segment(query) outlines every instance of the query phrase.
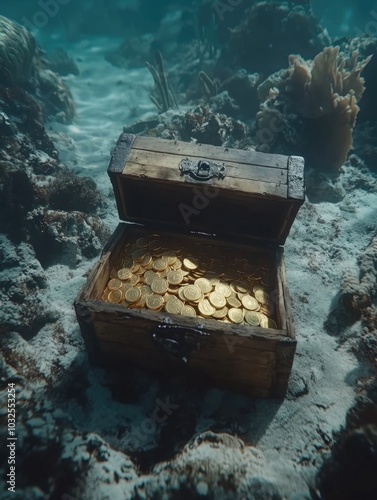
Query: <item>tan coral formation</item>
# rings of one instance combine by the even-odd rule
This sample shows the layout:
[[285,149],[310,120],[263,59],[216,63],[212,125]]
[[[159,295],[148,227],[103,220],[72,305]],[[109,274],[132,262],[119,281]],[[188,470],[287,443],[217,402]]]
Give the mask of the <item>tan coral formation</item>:
[[28,78],[30,74],[32,66],[32,62],[36,49],[35,39],[28,30],[19,24],[12,21],[0,15],[0,73],[2,78],[6,78],[10,81],[20,82]]
[[361,73],[370,60],[372,56],[358,62],[359,53],[354,50],[348,59],[339,52],[339,46],[326,48],[315,57],[313,61],[306,61],[299,55],[289,55],[289,68],[285,71],[281,71],[272,75],[259,86],[258,93],[261,100],[269,99],[272,87],[277,87],[280,93],[289,97],[291,106],[299,117],[305,119],[311,142],[308,155],[314,158],[314,162],[322,169],[337,172],[346,160],[348,153],[352,147],[352,133],[359,110],[357,103],[361,98],[365,89],[364,82]]
[[365,89],[361,73],[370,60],[372,55],[358,63],[358,52],[354,51],[348,60],[343,56],[339,54],[339,46],[326,48],[316,56],[312,62],[307,62],[297,55],[290,55],[289,60],[289,66],[290,84],[297,93],[296,108],[303,117],[310,118],[316,118],[332,112],[339,107],[341,115],[345,113],[349,116],[348,120],[353,126],[358,110],[356,103],[360,100]]

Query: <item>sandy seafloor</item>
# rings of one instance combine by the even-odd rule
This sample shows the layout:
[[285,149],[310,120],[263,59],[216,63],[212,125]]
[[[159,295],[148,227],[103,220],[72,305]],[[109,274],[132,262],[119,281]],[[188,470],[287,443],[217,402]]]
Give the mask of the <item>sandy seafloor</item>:
[[[352,182],[346,181],[346,197],[340,203],[305,203],[298,215],[285,246],[287,278],[292,299],[298,346],[287,396],[283,402],[268,400],[252,401],[245,397],[215,389],[208,391],[199,407],[196,434],[208,430],[221,418],[228,418],[235,426],[227,431],[242,437],[252,452],[253,460],[250,473],[277,484],[280,493],[290,499],[301,493],[308,493],[308,487],[332,444],[334,435],[345,423],[346,412],[353,406],[358,379],[366,373],[352,352],[353,339],[360,328],[357,322],[339,338],[328,334],[323,325],[338,289],[343,271],[355,268],[358,255],[370,242],[376,222],[377,193],[351,187]],[[156,112],[148,96],[153,80],[145,68],[127,69],[116,68],[104,60],[104,52],[118,45],[118,41],[95,38],[64,47],[79,65],[80,75],[65,78],[74,96],[77,106],[77,118],[72,125],[50,124],[61,160],[80,174],[93,178],[108,201],[108,208],[99,215],[112,232],[118,223],[118,216],[107,171],[111,150],[124,126]],[[117,437],[117,429],[124,425],[133,432],[147,416],[153,404],[157,388],[153,382],[148,392],[141,395],[137,404],[124,404],[114,401],[105,382],[105,370],[89,367],[88,408],[84,409],[71,399],[61,410],[69,414],[73,426],[81,432],[97,434],[115,450],[109,454],[106,465],[109,470],[119,471],[128,460],[121,451],[130,436]],[[49,285],[47,299],[59,315],[65,338],[64,349],[57,345],[53,324],[46,326],[22,348],[34,353],[39,368],[48,376],[56,359],[68,371],[78,358],[86,354],[72,306],[75,296],[85,280],[84,274],[95,264],[95,259],[75,266],[54,265],[46,269]],[[95,500],[128,498],[137,482],[153,480],[158,468],[147,477],[138,477],[130,467],[128,477],[121,473],[119,482],[109,480],[111,474],[99,463],[92,467],[90,474],[91,492],[79,497]],[[80,448],[67,443],[65,453],[76,454],[75,460],[79,460]],[[145,441],[138,443],[142,447],[153,447],[153,435],[145,435]],[[354,167],[347,167],[342,174],[345,180],[355,175]],[[41,47],[51,49],[54,41],[39,39]],[[213,463],[230,460],[226,455],[214,456]],[[201,451],[189,451],[194,460],[199,460]]]

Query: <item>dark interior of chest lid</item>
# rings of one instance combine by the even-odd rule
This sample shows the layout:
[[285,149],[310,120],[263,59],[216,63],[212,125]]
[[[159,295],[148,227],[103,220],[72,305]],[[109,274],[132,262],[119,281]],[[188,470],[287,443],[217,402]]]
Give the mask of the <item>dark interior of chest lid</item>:
[[144,185],[141,182],[123,178],[120,182],[125,201],[123,219],[138,222],[155,222],[173,226],[179,226],[185,228],[189,231],[199,231],[217,234],[242,235],[260,240],[264,240],[283,244],[290,228],[290,207],[288,203],[277,199],[265,199],[240,194],[234,199],[235,193],[222,191],[222,194],[210,199],[197,194],[202,191],[199,185],[196,191],[181,189],[174,190],[166,184]]

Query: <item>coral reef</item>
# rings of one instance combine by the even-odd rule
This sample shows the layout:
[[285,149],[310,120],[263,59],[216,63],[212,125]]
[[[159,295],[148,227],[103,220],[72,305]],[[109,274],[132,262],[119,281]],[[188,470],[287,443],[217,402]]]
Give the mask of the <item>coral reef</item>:
[[80,263],[83,258],[91,259],[99,254],[105,242],[110,235],[99,218],[95,216],[89,216],[81,212],[71,211],[67,212],[37,208],[27,214],[26,225],[30,240],[38,259],[44,267],[58,262],[67,266],[74,267]]
[[0,78],[3,83],[12,83],[25,84],[31,75],[32,71],[33,59],[36,53],[36,43],[34,38],[26,28],[16,23],[11,21],[3,16],[0,16]]
[[10,240],[4,235],[0,234],[0,290],[1,312],[2,313],[0,331],[2,335],[11,331],[18,332],[29,337],[37,331],[46,323],[57,319],[46,298],[47,279],[39,261],[36,257],[33,248],[27,243],[12,244]]
[[39,104],[46,118],[51,118],[64,123],[71,122],[75,114],[75,108],[73,98],[68,88],[59,76],[48,68],[48,63],[37,45],[33,36],[22,26],[0,15],[0,84],[13,88],[15,86],[30,93]]
[[[3,78],[0,88],[0,230],[9,236],[14,244],[25,241],[31,244],[36,255],[29,261],[51,262],[58,258],[59,252],[67,255],[68,249],[78,262],[83,254],[87,257],[97,255],[107,234],[98,218],[86,216],[83,212],[94,213],[103,202],[94,182],[90,179],[78,177],[60,164],[55,146],[45,131],[44,124],[45,115],[61,117],[63,121],[73,116],[73,105],[69,93],[59,77],[49,69],[43,68],[35,50],[26,51],[25,46],[35,47],[35,41],[25,29],[4,18],[0,18],[4,31],[1,42],[0,61],[5,71],[0,74]],[[40,307],[27,307],[30,317],[19,323],[26,325],[40,324]],[[19,287],[28,290],[30,279],[20,283]],[[35,94],[24,88],[30,86]],[[25,77],[30,77],[29,83],[25,82]],[[43,105],[38,104],[39,99],[43,100]],[[59,208],[59,213],[50,210]],[[7,59],[1,56],[4,51]],[[42,240],[48,245],[43,247]]]
[[94,213],[99,207],[103,206],[103,200],[98,190],[95,182],[90,177],[79,177],[67,168],[60,171],[56,177],[52,180],[47,189],[47,193],[50,207],[55,210],[74,211],[80,211],[86,213]]
[[178,105],[174,95],[168,83],[167,78],[164,67],[164,63],[162,55],[160,51],[156,51],[155,54],[155,66],[154,66],[148,62],[146,62],[147,67],[152,75],[154,80],[155,86],[154,93],[150,94],[150,98],[155,105],[158,109],[161,114],[171,108],[178,108]]
[[234,147],[236,143],[246,138],[246,128],[242,123],[224,115],[214,113],[207,107],[198,107],[193,110],[185,114],[179,129],[180,137],[184,140],[189,141],[193,139],[201,143],[207,144],[231,146]]
[[149,498],[161,491],[157,496],[164,494],[171,498],[173,494],[182,498],[212,498],[227,499],[248,498],[282,500],[281,496],[272,482],[260,477],[265,459],[262,453],[255,448],[246,446],[241,439],[226,433],[217,433],[209,431],[200,434],[190,441],[172,462],[157,464],[152,471],[154,475],[140,482],[136,489],[136,494],[142,494]]
[[286,2],[260,2],[253,5],[246,14],[243,21],[229,32],[228,48],[224,50],[221,61],[231,67],[244,68],[253,72],[258,72],[266,75],[277,70],[286,64],[288,56],[293,53],[299,53],[305,58],[311,58],[330,42],[324,29],[320,25],[310,9],[304,5],[290,5]]
[[257,115],[256,139],[264,150],[268,147],[273,151],[269,144],[263,141],[262,129],[271,130],[271,115],[279,114],[276,120],[279,124],[278,134],[286,133],[288,125],[293,119],[287,119],[290,113],[297,118],[293,129],[301,128],[297,138],[291,144],[285,139],[287,151],[294,145],[299,152],[304,155],[309,165],[323,171],[336,173],[344,163],[352,146],[352,134],[359,108],[357,103],[361,98],[365,89],[364,80],[360,75],[370,60],[370,56],[358,63],[358,52],[354,50],[348,59],[339,53],[339,46],[326,48],[315,57],[313,61],[306,61],[300,56],[289,56],[289,69],[269,76],[258,88],[259,97],[262,101],[261,110]]

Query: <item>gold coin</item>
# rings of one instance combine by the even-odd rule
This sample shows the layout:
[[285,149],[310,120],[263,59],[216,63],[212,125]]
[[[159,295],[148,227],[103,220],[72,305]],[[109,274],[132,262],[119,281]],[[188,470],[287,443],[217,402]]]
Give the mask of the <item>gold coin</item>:
[[257,310],[259,306],[258,301],[253,297],[247,294],[243,296],[241,300],[243,307],[248,310],[253,311]]
[[120,267],[130,268],[130,270],[133,265],[134,264],[132,259],[127,258],[122,261],[122,266]]
[[150,286],[154,280],[155,279],[158,277],[156,273],[154,271],[150,270],[149,270],[145,272],[144,277],[144,282],[145,284]]
[[109,281],[107,286],[111,291],[118,290],[122,285],[122,281],[116,278],[114,278]]
[[258,313],[260,316],[260,326],[263,328],[270,328],[277,329],[277,327],[276,323],[273,319],[269,318],[263,314],[259,313]]
[[137,271],[140,267],[140,266],[137,262],[133,262],[132,267],[131,265],[131,270],[133,273]]
[[170,270],[167,274],[167,280],[170,284],[175,285],[177,285],[181,283],[183,279],[183,275],[181,270]]
[[170,266],[176,262],[177,258],[176,254],[172,251],[168,250],[169,251],[165,251],[162,255],[162,258],[164,258]]
[[108,302],[109,291],[110,293],[109,289],[106,288],[102,294],[101,299],[103,301]]
[[137,238],[136,244],[138,247],[143,248],[147,247],[149,244],[149,238],[147,237],[142,237],[138,239]]
[[140,288],[142,295],[148,296],[152,294],[153,293],[150,287],[151,286],[146,285],[142,285]]
[[254,295],[257,291],[261,291],[265,292],[266,290],[264,286],[259,285],[255,285],[253,288],[253,291]]
[[128,289],[132,288],[132,287],[131,283],[127,282],[123,282],[125,283],[122,283],[122,285],[120,289],[122,292],[123,296],[123,298],[125,293]]
[[207,275],[205,277],[209,282],[212,286],[213,287],[217,284],[218,284],[220,280],[219,279],[217,276]]
[[262,304],[268,303],[269,301],[269,297],[268,293],[262,290],[257,290],[254,294],[256,299]]
[[274,310],[274,306],[272,302],[270,301],[266,303],[263,303],[261,307],[260,308],[260,312],[266,314],[267,316],[271,316],[273,314]]
[[126,267],[124,267],[119,270],[118,269],[117,275],[120,280],[125,280],[129,279],[132,273],[131,269]]
[[144,307],[146,303],[146,297],[142,295],[138,301],[132,304],[131,305],[132,308],[144,308]]
[[156,239],[149,242],[149,247],[152,251],[159,250],[161,248],[161,244],[159,240]]
[[200,299],[200,298],[202,294],[200,288],[195,285],[189,285],[184,288],[184,292],[183,293],[185,298],[190,301],[194,301]]
[[171,299],[166,302],[165,307],[166,312],[173,314],[180,314],[182,310],[183,306],[183,305],[182,301],[175,297],[172,297]]
[[241,301],[239,300],[234,296],[231,296],[227,298],[227,303],[232,307],[236,308],[240,308],[241,306]]
[[207,299],[204,299],[199,302],[198,307],[199,311],[203,316],[208,317],[212,316],[214,314],[215,310]]
[[169,270],[168,266],[166,269],[162,271],[158,271],[157,274],[158,276],[162,278],[166,278],[168,274]]
[[221,308],[223,309],[219,309],[214,312],[213,317],[218,319],[222,319],[226,317],[228,313],[228,308],[226,307]]
[[135,274],[134,274],[130,276],[129,282],[130,282],[132,286],[135,286],[138,282],[139,284],[140,279],[140,276]]
[[146,304],[147,308],[154,310],[158,310],[159,309],[163,306],[164,302],[164,300],[161,295],[152,294],[146,298]]
[[199,287],[203,292],[203,293],[207,293],[211,292],[212,288],[213,288],[211,284],[206,278],[200,277],[199,278],[195,280],[195,285]]
[[220,294],[224,296],[226,298],[230,296],[232,291],[230,287],[226,284],[222,282],[220,282],[215,285],[215,291]]
[[226,303],[226,298],[218,292],[214,291],[215,292],[210,293],[209,298],[210,303],[217,309],[221,309],[225,307]]
[[121,290],[117,289],[117,290],[111,290],[108,296],[108,301],[111,303],[118,303],[120,302],[122,298],[122,294]]
[[166,260],[161,258],[159,258],[155,260],[153,264],[153,269],[155,269],[157,271],[163,271],[167,268],[168,264]]
[[233,283],[237,291],[243,293],[247,293],[249,290],[248,284],[243,281],[237,281]]
[[145,267],[149,265],[152,261],[152,258],[151,254],[147,253],[148,254],[145,254],[143,258],[140,262],[140,266]]
[[196,317],[196,312],[194,308],[192,306],[188,305],[183,305],[182,309],[181,310],[181,315],[189,317]]
[[178,296],[183,302],[186,301],[186,297],[184,295],[184,288],[186,287],[181,286],[178,290]]
[[242,310],[238,308],[230,308],[228,312],[228,316],[231,321],[238,324],[242,323],[244,319]]
[[166,293],[168,289],[168,281],[163,278],[158,277],[153,280],[153,281],[150,286],[151,286],[151,290],[155,293],[162,295]]
[[254,326],[258,326],[260,323],[260,317],[258,313],[254,311],[246,311],[245,314],[245,320],[249,325]]
[[181,260],[177,258],[175,262],[171,265],[171,267],[173,270],[177,270],[181,268],[182,266],[182,262]]
[[132,258],[135,260],[133,261],[140,263],[138,262],[142,261],[145,255],[145,251],[141,249],[135,250],[137,251],[132,252]]
[[142,294],[140,289],[138,288],[131,288],[127,290],[124,295],[125,300],[130,303],[133,303],[139,300]]
[[193,270],[197,269],[198,265],[198,264],[197,260],[191,257],[189,258],[184,258],[183,261],[183,267],[188,270]]

